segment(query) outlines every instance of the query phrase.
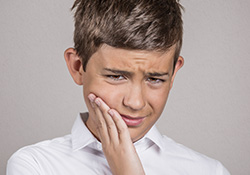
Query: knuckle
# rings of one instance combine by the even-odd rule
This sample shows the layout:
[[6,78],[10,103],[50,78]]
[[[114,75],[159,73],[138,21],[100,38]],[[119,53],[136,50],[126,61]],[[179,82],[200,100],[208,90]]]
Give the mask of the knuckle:
[[126,132],[127,130],[128,129],[124,127],[120,127],[119,129],[118,127],[118,133],[121,134]]
[[115,125],[114,123],[113,123],[109,123],[107,127],[109,128],[107,129],[111,129],[116,126]]
[[105,122],[103,121],[98,121],[97,126],[98,129],[103,129],[105,125]]

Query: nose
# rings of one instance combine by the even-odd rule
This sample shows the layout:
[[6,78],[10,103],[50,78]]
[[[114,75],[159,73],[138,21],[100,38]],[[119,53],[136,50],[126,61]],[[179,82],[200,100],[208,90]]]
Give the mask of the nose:
[[132,86],[128,87],[126,95],[124,96],[123,103],[126,107],[136,111],[140,110],[144,108],[146,104],[145,99],[144,88],[143,90],[142,85],[130,85]]

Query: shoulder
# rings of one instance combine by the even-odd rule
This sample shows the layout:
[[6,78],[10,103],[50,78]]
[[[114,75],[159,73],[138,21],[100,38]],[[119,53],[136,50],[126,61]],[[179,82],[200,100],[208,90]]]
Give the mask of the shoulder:
[[37,174],[38,171],[39,173],[39,165],[41,162],[45,162],[50,157],[54,156],[58,152],[62,152],[62,150],[66,152],[71,149],[71,135],[67,135],[63,137],[59,137],[52,140],[48,140],[37,143],[32,145],[26,146],[20,149],[13,154],[8,161],[7,168],[7,174],[16,174],[13,172],[18,172],[21,174]]
[[164,155],[169,157],[173,160],[177,161],[179,165],[177,166],[183,166],[184,169],[188,169],[190,171],[195,171],[196,173],[199,172],[202,174],[208,174],[225,175],[229,175],[228,171],[227,171],[219,161],[209,157],[205,155],[195,151],[181,144],[177,143],[173,140],[167,137],[168,136],[163,136],[164,150],[163,148]]
[[13,154],[9,160],[10,161],[14,160],[13,159],[25,157],[24,158],[30,157],[30,158],[40,154],[49,154],[60,150],[64,150],[71,149],[71,135],[67,135],[63,137],[54,138],[56,139],[42,141],[32,145],[26,146],[20,149]]

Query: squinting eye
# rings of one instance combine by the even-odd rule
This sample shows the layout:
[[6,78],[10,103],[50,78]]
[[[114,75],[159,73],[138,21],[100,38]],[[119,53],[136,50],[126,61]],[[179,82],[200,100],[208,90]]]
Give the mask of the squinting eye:
[[120,81],[125,79],[125,77],[121,75],[106,75],[107,77],[115,81]]
[[147,81],[151,83],[152,84],[156,84],[165,82],[165,80],[156,78],[147,78]]

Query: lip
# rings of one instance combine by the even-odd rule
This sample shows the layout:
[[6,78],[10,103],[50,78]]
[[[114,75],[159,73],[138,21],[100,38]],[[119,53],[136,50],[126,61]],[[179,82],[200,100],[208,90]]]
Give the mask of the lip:
[[135,126],[140,126],[143,121],[145,118],[146,117],[133,117],[125,115],[121,115],[122,118],[127,125],[128,126],[137,127]]

